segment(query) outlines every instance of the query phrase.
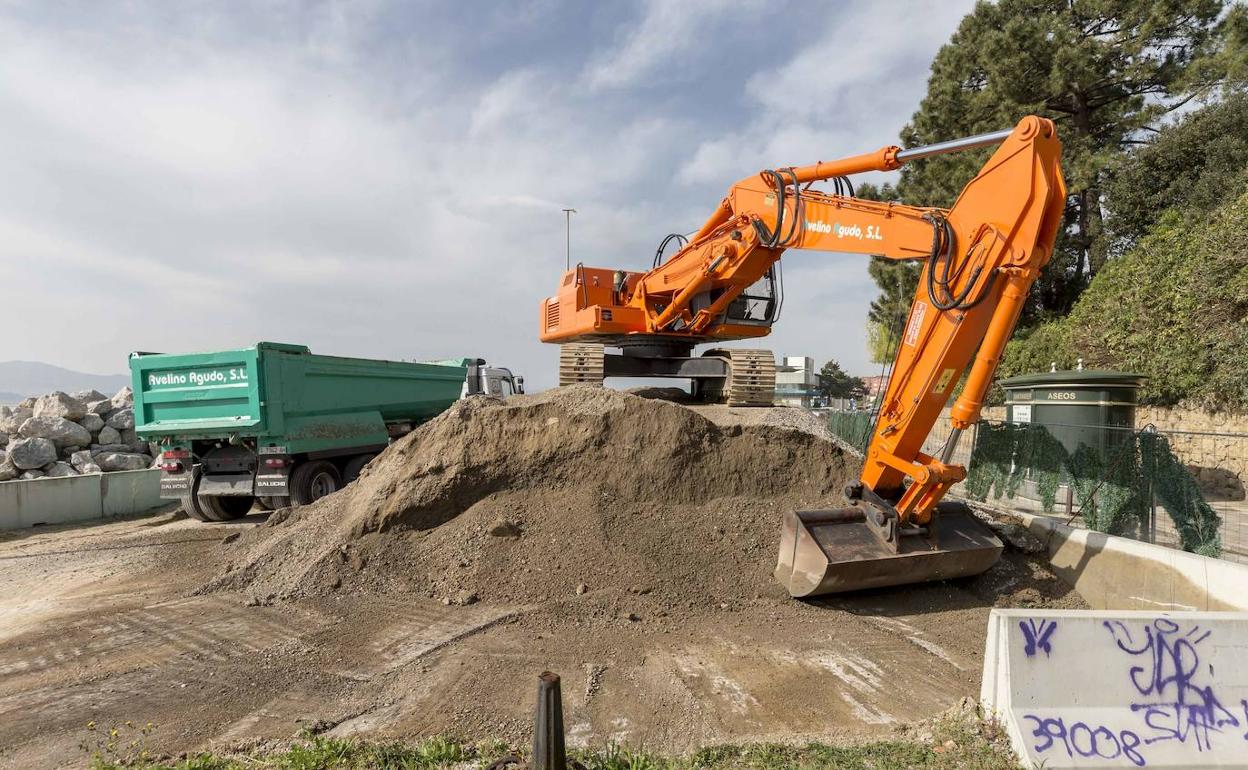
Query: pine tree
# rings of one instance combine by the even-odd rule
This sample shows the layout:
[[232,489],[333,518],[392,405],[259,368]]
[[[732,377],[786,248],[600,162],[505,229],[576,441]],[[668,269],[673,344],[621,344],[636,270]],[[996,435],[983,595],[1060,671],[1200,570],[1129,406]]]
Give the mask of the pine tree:
[[[1010,127],[1028,113],[1055,119],[1063,145],[1063,168],[1069,190],[1065,221],[1055,253],[1036,286],[1028,312],[1031,319],[1064,315],[1109,255],[1102,214],[1102,197],[1108,170],[1123,150],[1144,140],[1164,116],[1196,97],[1211,93],[1240,61],[1228,51],[1227,38],[1243,34],[1242,8],[1227,13],[1223,0],[1001,0],[995,3],[980,2],[934,59],[926,96],[901,137],[907,147]],[[897,190],[907,203],[948,207],[992,151],[983,150],[922,160],[904,168]]]

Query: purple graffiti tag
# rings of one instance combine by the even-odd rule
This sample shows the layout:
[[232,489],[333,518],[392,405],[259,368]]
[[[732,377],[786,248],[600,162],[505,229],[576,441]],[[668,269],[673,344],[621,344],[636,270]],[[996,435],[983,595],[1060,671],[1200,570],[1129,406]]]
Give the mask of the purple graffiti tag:
[[1206,670],[1212,676],[1211,666],[1202,666],[1198,646],[1210,637],[1211,631],[1202,632],[1198,625],[1184,630],[1178,623],[1166,618],[1158,618],[1145,626],[1138,641],[1123,621],[1104,622],[1119,649],[1140,660],[1141,665],[1130,666],[1129,677],[1135,690],[1147,699],[1130,704],[1133,712],[1141,713],[1152,734],[1145,734],[1144,741],[1147,745],[1173,739],[1185,744],[1193,743],[1199,752],[1213,748],[1211,740],[1225,728],[1242,726],[1240,720],[1219,701],[1212,685],[1202,685],[1195,680]]
[[1050,639],[1057,627],[1056,621],[1046,620],[1028,619],[1018,623],[1024,637],[1024,651],[1027,657],[1033,657],[1038,650],[1042,650],[1047,657],[1051,654],[1052,648]]
[[1023,719],[1032,721],[1032,735],[1036,740],[1032,749],[1041,755],[1056,747],[1063,749],[1068,757],[1098,758],[1112,760],[1124,757],[1137,767],[1146,767],[1146,759],[1138,750],[1141,744],[1139,736],[1131,730],[1115,731],[1103,725],[1089,725],[1080,721],[1068,723],[1061,717],[1043,717],[1032,714],[1024,714]]

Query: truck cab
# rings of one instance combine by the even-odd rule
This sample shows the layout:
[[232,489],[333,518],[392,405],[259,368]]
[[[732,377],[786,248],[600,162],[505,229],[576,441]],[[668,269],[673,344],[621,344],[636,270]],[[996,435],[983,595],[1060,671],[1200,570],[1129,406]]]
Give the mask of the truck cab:
[[461,398],[471,395],[487,395],[499,398],[506,398],[513,395],[520,395],[524,393],[524,381],[522,376],[516,376],[509,368],[489,366],[483,359],[478,359],[468,365],[468,372],[461,394]]

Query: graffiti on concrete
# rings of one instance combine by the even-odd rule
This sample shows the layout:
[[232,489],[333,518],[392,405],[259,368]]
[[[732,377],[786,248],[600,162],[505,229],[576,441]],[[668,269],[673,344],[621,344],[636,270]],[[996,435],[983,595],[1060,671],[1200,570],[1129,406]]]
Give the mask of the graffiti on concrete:
[[1103,725],[1089,725],[1081,721],[1073,721],[1069,724],[1061,717],[1044,718],[1026,713],[1023,718],[1028,721],[1036,742],[1033,748],[1037,753],[1042,754],[1058,746],[1065,750],[1067,757],[1099,758],[1109,760],[1124,758],[1140,768],[1147,765],[1146,761],[1138,750],[1142,742],[1138,734],[1128,729],[1116,731]]
[[1146,744],[1173,740],[1191,744],[1199,751],[1211,750],[1213,737],[1232,729],[1242,739],[1244,731],[1240,729],[1248,719],[1243,720],[1222,703],[1215,691],[1213,666],[1202,665],[1199,646],[1210,639],[1212,632],[1194,624],[1186,628],[1168,618],[1158,618],[1135,633],[1122,621],[1104,622],[1119,649],[1131,657],[1135,663],[1129,669],[1131,683],[1142,699],[1131,704],[1132,711],[1141,713],[1148,728],[1145,739]]
[[1052,654],[1051,638],[1057,626],[1056,621],[1052,620],[1029,618],[1018,623],[1024,637],[1024,651],[1027,657],[1033,657],[1038,650],[1044,651],[1046,657]]
[[[1035,754],[1042,758],[1048,751],[1064,752],[1067,757],[1128,761],[1139,767],[1146,767],[1150,747],[1162,744],[1181,745],[1184,751],[1204,752],[1216,749],[1221,741],[1248,742],[1248,698],[1229,703],[1219,694],[1214,666],[1201,656],[1216,645],[1213,631],[1194,623],[1182,624],[1170,618],[1160,617],[1146,621],[1103,621],[1103,627],[1116,652],[1130,700],[1123,704],[1137,718],[1130,726],[1091,724],[1057,714],[1022,714],[1026,728],[1030,730]],[[1042,650],[1047,658],[1052,651],[1051,640],[1055,624],[1052,620],[1028,620],[1018,623],[1023,636],[1023,651],[1029,659]]]

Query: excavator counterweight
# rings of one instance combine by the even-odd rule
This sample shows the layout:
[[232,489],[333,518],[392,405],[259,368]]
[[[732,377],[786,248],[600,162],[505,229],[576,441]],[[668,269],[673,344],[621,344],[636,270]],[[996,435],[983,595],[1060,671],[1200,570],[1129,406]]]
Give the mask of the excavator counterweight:
[[[650,271],[638,272],[578,266],[564,274],[557,293],[541,303],[541,340],[562,345],[560,384],[601,383],[604,376],[689,377],[695,395],[739,405],[768,405],[774,388],[774,360],[768,351],[719,348],[721,342],[766,337],[782,306],[779,260],[790,249],[856,253],[924,263],[910,312],[898,335],[892,373],[875,407],[874,422],[859,481],[846,492],[853,507],[786,514],[775,576],[793,596],[800,597],[979,574],[997,561],[1003,545],[965,507],[940,501],[967,473],[951,461],[960,435],[977,421],[994,372],[1034,282],[1051,255],[1064,210],[1066,190],[1059,164],[1061,147],[1052,121],[1027,115],[1012,129],[908,149],[891,146],[838,160],[765,171],[737,182],[704,223],[689,237],[667,236],[683,245],[665,261],[661,245]],[[948,210],[856,198],[847,175],[893,169],[931,156],[996,145],[996,150]],[[923,452],[924,443],[961,381],[962,385],[950,411],[952,433],[937,457]],[[718,348],[696,358],[692,348],[708,342]],[[833,181],[833,193],[810,188],[813,182]]]

